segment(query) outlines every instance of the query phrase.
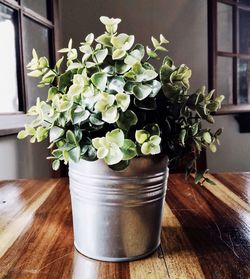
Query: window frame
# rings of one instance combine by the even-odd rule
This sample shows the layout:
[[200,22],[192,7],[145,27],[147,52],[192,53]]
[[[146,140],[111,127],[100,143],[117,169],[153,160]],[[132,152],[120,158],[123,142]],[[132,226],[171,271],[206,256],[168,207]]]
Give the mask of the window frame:
[[17,16],[16,21],[16,43],[17,65],[17,73],[18,89],[19,111],[15,112],[5,113],[7,112],[0,113],[0,123],[3,123],[2,127],[0,127],[0,136],[4,136],[18,133],[24,126],[26,119],[24,115],[27,111],[28,98],[27,93],[27,85],[26,83],[27,79],[26,68],[24,62],[23,30],[24,22],[24,16],[31,20],[40,25],[49,29],[50,30],[49,45],[49,57],[52,64],[58,59],[58,54],[55,50],[60,48],[59,19],[59,0],[47,0],[48,19],[42,16],[36,12],[26,7],[22,4],[22,0],[14,1],[16,0],[0,0],[0,4],[2,4],[14,10]]
[[[239,8],[250,11],[250,5],[246,5],[238,2],[240,0],[208,0],[208,84],[209,90],[217,89],[217,69],[218,57],[229,57],[233,59],[232,70],[232,80],[233,84],[232,89],[233,97],[233,104],[223,104],[222,109],[217,112],[217,114],[230,114],[239,113],[250,112],[250,99],[247,104],[240,104],[239,99],[237,87],[238,87],[238,81],[237,77],[238,73],[238,58],[246,58],[250,60],[250,54],[240,54],[238,51],[238,34],[239,16],[238,12]],[[233,16],[232,21],[232,37],[233,43],[232,48],[232,52],[226,52],[218,50],[218,35],[217,31],[218,29],[217,6],[218,3],[229,5],[232,7]],[[218,92],[218,94],[223,94],[223,92]]]

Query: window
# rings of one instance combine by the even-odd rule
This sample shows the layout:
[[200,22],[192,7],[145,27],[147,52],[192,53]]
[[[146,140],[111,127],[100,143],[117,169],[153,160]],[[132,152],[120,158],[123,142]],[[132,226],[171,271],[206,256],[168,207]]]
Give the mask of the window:
[[35,103],[37,97],[46,96],[46,88],[44,93],[37,89],[37,81],[26,76],[26,65],[32,59],[32,48],[36,49],[39,55],[48,57],[50,62],[54,63],[56,53],[54,48],[59,48],[58,43],[58,12],[58,0],[21,0],[17,1],[13,0],[0,0],[0,34],[1,38],[0,51],[0,135],[4,135],[16,132],[22,128],[25,121],[25,113],[29,107]]
[[225,95],[221,112],[223,113],[250,112],[250,0],[208,0],[208,24],[209,46],[209,85],[210,89],[215,88],[219,94]]

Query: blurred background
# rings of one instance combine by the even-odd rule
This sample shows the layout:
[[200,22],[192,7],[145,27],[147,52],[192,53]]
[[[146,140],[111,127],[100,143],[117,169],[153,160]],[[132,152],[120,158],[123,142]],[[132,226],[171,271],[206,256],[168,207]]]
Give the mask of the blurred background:
[[16,139],[17,132],[22,128],[26,120],[25,113],[30,106],[34,104],[38,95],[44,100],[47,96],[46,89],[37,89],[35,79],[31,79],[26,76],[25,66],[31,59],[32,48],[36,49],[39,55],[48,57],[52,65],[57,57],[56,49],[66,46],[71,37],[76,48],[88,33],[92,32],[96,35],[103,33],[103,25],[98,21],[101,15],[112,17],[120,17],[122,21],[118,31],[136,35],[136,42],[151,45],[151,35],[158,37],[161,32],[170,42],[168,47],[170,56],[174,59],[176,65],[184,63],[192,69],[191,92],[205,84],[209,89],[215,88],[219,94],[226,95],[220,114],[215,116],[216,124],[213,129],[224,127],[224,132],[221,138],[221,145],[215,154],[207,150],[202,159],[204,164],[213,172],[224,171],[250,171],[250,0],[159,0],[155,1],[143,0],[107,0],[103,1],[93,0],[47,0],[0,0],[0,35],[1,39],[0,50],[0,179],[29,178],[44,178],[56,175],[51,171],[50,162],[45,159],[48,155],[47,142],[32,145],[28,140],[20,141]]

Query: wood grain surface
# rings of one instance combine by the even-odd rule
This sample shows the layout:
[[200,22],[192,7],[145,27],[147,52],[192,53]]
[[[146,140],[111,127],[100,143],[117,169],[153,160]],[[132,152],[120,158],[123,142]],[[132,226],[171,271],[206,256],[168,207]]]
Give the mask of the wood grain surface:
[[186,182],[181,174],[170,175],[168,185],[162,228],[161,245],[154,254],[145,259],[127,263],[107,263],[88,259],[74,250],[70,199],[67,179],[33,180],[0,181],[0,278],[11,279],[31,279],[35,278],[62,279],[72,278],[77,279],[159,279],[172,278],[189,279],[210,278],[217,279],[224,278],[241,279],[250,278],[250,173],[221,173],[210,175],[210,178],[216,182],[216,187],[207,184],[203,187],[194,186],[192,178]]

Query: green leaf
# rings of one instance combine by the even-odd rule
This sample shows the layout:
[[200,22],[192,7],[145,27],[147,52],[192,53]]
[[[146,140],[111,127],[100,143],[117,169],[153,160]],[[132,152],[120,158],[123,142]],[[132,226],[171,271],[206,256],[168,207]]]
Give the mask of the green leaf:
[[59,169],[60,165],[60,160],[54,160],[52,163],[52,167],[54,171],[57,171]]
[[123,147],[122,145],[121,149],[123,153],[123,160],[129,160],[133,158],[137,155],[136,147],[135,143],[131,140],[129,139],[125,139],[124,142]]
[[129,161],[125,160],[121,161],[119,163],[112,165],[109,166],[112,170],[117,171],[121,171],[126,169],[129,165]]
[[79,144],[78,143],[74,134],[71,130],[68,130],[66,133],[66,138],[69,143],[75,145]]
[[95,73],[91,76],[91,80],[94,85],[101,91],[104,91],[106,87],[107,79],[107,75],[106,73],[98,72],[96,73]]
[[136,125],[138,121],[138,119],[136,115],[133,111],[129,110],[126,111],[121,113],[120,112],[120,116],[116,123],[117,123],[118,127],[122,129],[123,130],[128,131],[130,127]]
[[149,124],[144,126],[143,129],[147,131],[148,131],[151,136],[157,135],[158,137],[160,134],[160,129],[158,124],[154,123],[153,124]]
[[179,138],[181,143],[184,147],[185,143],[186,133],[187,133],[185,129],[183,129],[180,131]]
[[134,101],[135,106],[136,106],[141,109],[144,110],[156,110],[157,106],[156,102],[154,98],[147,98],[141,101],[135,98]]
[[79,146],[76,147],[68,151],[69,152],[69,156],[71,160],[75,162],[79,162],[81,153],[81,150]]
[[133,93],[138,100],[142,100],[149,96],[149,94],[150,94],[152,90],[150,86],[145,85],[141,84],[134,86],[133,89]]
[[63,130],[65,129],[55,126],[53,127],[52,127],[49,133],[50,142],[52,142],[58,139],[63,136],[65,131]]
[[58,91],[57,87],[51,87],[48,91],[48,100],[53,100],[53,98],[58,92]]
[[72,74],[71,71],[67,71],[69,72],[66,72],[61,75],[60,74],[58,85],[59,91],[64,91],[65,87],[69,86],[70,85],[71,85]]

